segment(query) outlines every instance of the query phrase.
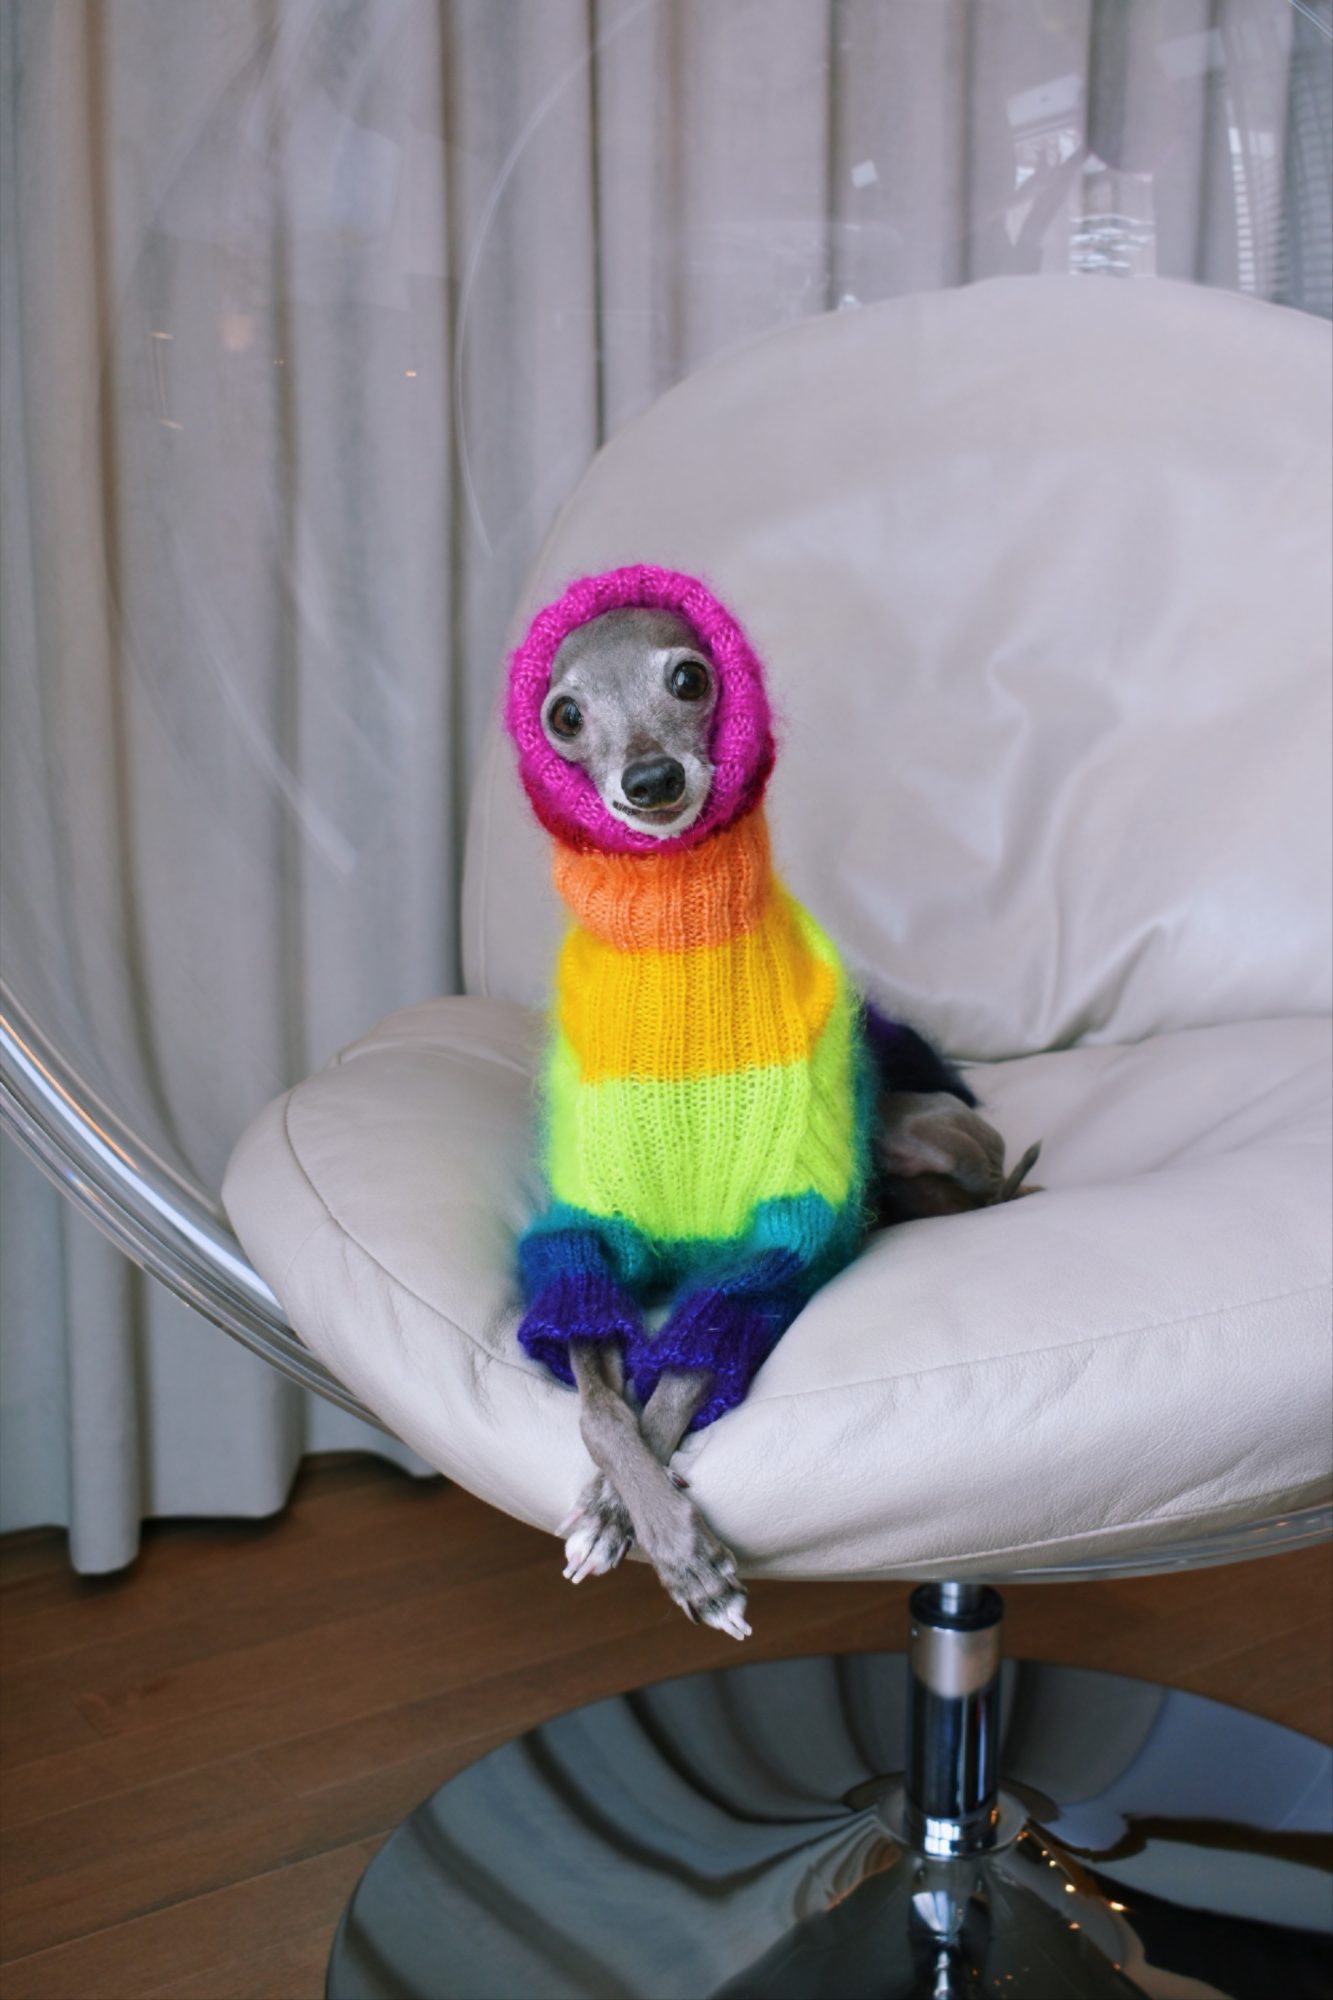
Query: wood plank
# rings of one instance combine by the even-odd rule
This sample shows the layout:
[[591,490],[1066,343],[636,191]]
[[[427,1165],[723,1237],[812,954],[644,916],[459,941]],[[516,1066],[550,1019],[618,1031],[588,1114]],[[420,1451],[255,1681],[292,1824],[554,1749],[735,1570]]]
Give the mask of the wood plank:
[[[602,1593],[604,1633],[629,1619],[636,1645],[619,1649],[602,1638],[564,1673],[558,1656],[505,1677],[470,1701],[462,1699],[457,1717],[392,1759],[352,1756],[342,1774],[321,1773],[326,1782],[280,1790],[280,1772],[267,1771],[279,1798],[234,1801],[221,1790],[212,1816],[200,1814],[201,1790],[222,1768],[209,1765],[191,1783],[151,1786],[103,1804],[16,1829],[10,1839],[33,1844],[40,1862],[9,1883],[4,1900],[5,1949],[12,1954],[38,1951],[92,1928],[219,1889],[250,1875],[287,1865],[324,1847],[388,1830],[446,1777],[525,1726],[574,1704],[663,1673],[663,1649],[675,1640],[675,1616],[662,1617],[655,1586],[646,1606],[609,1587]],[[807,1628],[792,1619],[750,1658],[831,1647],[859,1650],[878,1643],[884,1615],[876,1605],[839,1620],[807,1606]],[[675,1671],[735,1662],[735,1642],[699,1633],[697,1652],[669,1663]],[[584,1678],[586,1664],[609,1654],[599,1685]],[[769,1592],[808,1596],[801,1586],[769,1585]],[[790,1643],[809,1634],[808,1646]],[[516,1697],[526,1689],[526,1708]]]
[[[473,1656],[463,1682],[453,1668],[454,1648],[432,1644],[331,1659],[317,1642],[310,1647],[305,1678],[285,1690],[256,1684],[242,1702],[96,1742],[73,1753],[27,1763],[8,1772],[0,1792],[0,1818],[10,1827],[85,1804],[230,1756],[344,1728],[352,1739],[398,1708],[438,1699],[443,1713],[468,1690],[471,1678],[486,1682],[504,1677],[504,1662],[489,1651],[483,1663]],[[613,1611],[629,1620],[629,1637],[637,1642],[641,1622],[650,1634],[619,1676],[602,1668],[617,1658],[616,1635],[603,1616],[581,1610],[601,1584],[555,1598],[556,1619],[540,1653],[525,1637],[516,1677],[562,1690],[557,1708],[581,1699],[577,1673],[586,1672],[598,1695],[633,1685],[639,1680],[736,1658],[734,1643],[683,1625],[645,1572],[626,1570],[602,1584],[620,1598]],[[766,1597],[765,1623],[746,1650],[746,1657],[771,1656],[789,1650],[793,1636],[844,1605],[887,1605],[886,1591],[896,1589],[895,1608],[866,1618],[864,1646],[902,1638],[902,1586],[756,1586]],[[555,1552],[548,1546],[538,1552],[547,1587]],[[840,1593],[823,1609],[825,1589]],[[682,1626],[687,1646],[681,1648],[676,1623]],[[565,1669],[566,1646],[576,1665]]]
[[[341,1907],[381,1841],[371,1838],[327,1851],[306,1862],[248,1879],[226,1890],[166,1909],[5,1965],[4,2000],[134,2000],[164,1988],[202,2000],[207,1992],[228,1990],[254,2000],[318,2000],[328,1947]],[[302,1960],[286,1988],[252,1972],[299,1938],[306,1944],[322,1936],[322,1949]]]
[[146,1785],[89,1808],[53,1814],[6,1832],[0,1840],[0,1877],[7,1898],[22,1887],[101,1862],[111,1847],[175,1840],[243,1812],[279,1804],[288,1794],[279,1778],[251,1755],[228,1759],[155,1784]]
[[162,1986],[143,1989],[144,2000],[258,2000],[306,2000],[323,1993],[331,1939],[336,1927],[340,1907],[334,1907],[310,1928],[283,1936],[255,1953],[240,1958],[230,1954],[222,1964],[207,1968],[196,1968]]
[[[457,1622],[484,1619],[492,1599],[514,1591],[509,1572],[531,1570],[534,1554],[528,1548],[513,1551],[477,1581],[461,1581],[469,1571],[488,1567],[485,1549],[468,1550],[469,1563],[444,1562],[437,1552],[370,1566],[326,1592],[318,1575],[292,1590],[285,1603],[229,1608],[223,1620],[204,1602],[193,1617],[155,1630],[147,1647],[131,1633],[0,1675],[0,1700],[9,1712],[27,1716],[53,1695],[67,1696],[96,1733],[106,1736],[147,1728],[185,1714],[201,1715],[242,1701],[253,1685],[276,1691],[308,1677],[312,1656],[328,1667],[337,1656],[372,1657],[378,1644],[391,1647],[410,1641],[446,1645]],[[31,1751],[17,1728],[8,1754],[15,1767],[28,1760]]]
[[97,1731],[68,1690],[54,1689],[38,1679],[29,1684],[0,1692],[0,1769],[11,1763],[43,1759],[97,1740]]
[[[190,1617],[205,1595],[212,1613],[226,1607],[281,1605],[306,1574],[306,1558],[318,1550],[318,1573],[324,1587],[340,1576],[352,1577],[388,1548],[397,1553],[405,1528],[414,1548],[424,1554],[430,1547],[429,1526],[418,1536],[417,1511],[424,1508],[442,1540],[448,1532],[444,1481],[414,1481],[402,1473],[394,1486],[338,1490],[333,1508],[296,1503],[278,1533],[276,1521],[220,1527],[189,1523],[189,1533],[153,1531],[131,1571],[107,1578],[74,1578],[59,1568],[25,1579],[0,1594],[0,1615],[6,1623],[5,1661],[10,1668],[54,1660],[85,1645],[102,1645],[123,1634],[142,1635]],[[508,1528],[516,1539],[531,1532],[501,1515],[497,1552]],[[122,1587],[131,1575],[136,1586],[132,1593]]]
[[306,1733],[258,1754],[265,1769],[298,1796],[307,1796],[397,1761],[466,1746],[501,1718],[512,1735],[568,1708],[625,1691],[669,1673],[831,1649],[875,1651],[897,1605],[886,1605],[883,1594],[868,1602],[822,1606],[777,1597],[801,1586],[758,1585],[768,1630],[740,1650],[722,1638],[703,1640],[696,1655],[664,1665],[664,1634],[660,1620],[553,1660],[524,1664],[508,1673],[490,1676],[442,1695],[400,1704],[345,1724]]
[[335,1848],[387,1833],[449,1774],[507,1736],[499,1730],[470,1753],[405,1762],[330,1789],[309,1800],[289,1799],[219,1815],[211,1823],[185,1833],[143,1837],[124,1847],[117,1844],[95,1859],[7,1890],[3,1904],[4,1950],[17,1959],[168,1906],[190,1902],[257,1876],[281,1870]]

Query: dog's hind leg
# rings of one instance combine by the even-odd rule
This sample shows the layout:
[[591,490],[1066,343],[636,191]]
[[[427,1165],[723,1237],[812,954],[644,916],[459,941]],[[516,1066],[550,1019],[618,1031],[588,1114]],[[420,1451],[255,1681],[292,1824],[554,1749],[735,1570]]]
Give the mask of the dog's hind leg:
[[873,1136],[877,1173],[873,1195],[879,1219],[883,1223],[961,1212],[1007,1201],[1038,1190],[1025,1184],[1040,1151],[1040,1142],[1029,1147],[1013,1170],[1006,1170],[1004,1138],[975,1108],[962,1104],[952,1093],[940,1092],[891,1092],[883,1099],[879,1124]]
[[[601,1544],[623,1530],[615,1503],[618,1499],[636,1540],[671,1596],[691,1618],[744,1639],[750,1629],[743,1616],[745,1597],[733,1556],[717,1538],[660,1461],[624,1396],[619,1354],[599,1344],[579,1341],[570,1344],[570,1357],[581,1399],[580,1428],[585,1444],[611,1490],[599,1509],[600,1484],[596,1481],[584,1498],[594,1502],[590,1513],[583,1504],[565,1548],[573,1580],[618,1563],[629,1541],[610,1552]],[[660,1403],[653,1424],[654,1436],[664,1443],[677,1419],[683,1434],[710,1388],[706,1382],[676,1385]]]
[[863,1003],[862,1028],[879,1086],[879,1107],[872,1144],[876,1163],[869,1196],[879,1224],[975,1209],[1039,1190],[1023,1184],[1040,1151],[1039,1143],[1027,1149],[1015,1169],[1006,1172],[1002,1137],[981,1113],[977,1096],[957,1069],[912,1027],[889,1018],[868,999]]

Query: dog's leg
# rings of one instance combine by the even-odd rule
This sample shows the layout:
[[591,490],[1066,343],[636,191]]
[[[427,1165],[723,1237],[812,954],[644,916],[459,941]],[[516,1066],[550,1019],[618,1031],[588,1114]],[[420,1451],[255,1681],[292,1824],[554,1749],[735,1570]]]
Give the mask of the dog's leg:
[[[691,1618],[742,1639],[750,1634],[743,1615],[745,1596],[731,1553],[721,1544],[655,1454],[624,1396],[619,1354],[594,1342],[571,1342],[570,1355],[581,1399],[580,1428],[586,1447],[626,1511],[634,1536],[671,1596]],[[674,1412],[686,1427],[709,1390],[706,1384],[673,1390],[659,1407],[653,1430],[663,1439],[668,1434],[667,1411]],[[582,1514],[568,1545],[569,1573],[576,1580],[600,1567],[612,1567],[624,1552],[623,1544],[610,1562],[587,1559],[596,1553],[596,1543],[582,1554],[570,1545],[587,1540]]]
[[645,1440],[659,1461],[667,1467],[699,1410],[707,1400],[714,1383],[713,1371],[706,1369],[669,1370],[662,1375],[649,1397],[642,1414],[641,1427]]
[[951,1092],[893,1092],[884,1097],[874,1147],[879,1172],[876,1193],[880,1220],[888,1222],[966,1211],[1039,1191],[1023,1184],[1040,1151],[1039,1143],[1028,1148],[1013,1171],[1006,1172],[1004,1139],[975,1108],[969,1107]]
[[[567,1576],[577,1583],[587,1575],[603,1574],[617,1566],[634,1542],[634,1529],[626,1506],[605,1472],[599,1471],[585,1488],[575,1506],[561,1524],[559,1532],[566,1536]],[[638,1419],[644,1442],[678,1487],[688,1484],[670,1470],[670,1462],[695,1415],[709,1395],[714,1379],[711,1371],[670,1371],[662,1376]]]
[[742,1401],[756,1372],[810,1296],[809,1270],[821,1247],[807,1231],[799,1249],[765,1246],[752,1251],[743,1246],[676,1296],[663,1327],[650,1339],[629,1344],[627,1358],[636,1390],[646,1407],[667,1375],[688,1372],[709,1377],[708,1388],[689,1420],[711,1422]]
[[[629,1512],[606,1471],[598,1469],[556,1531],[565,1538],[566,1578],[577,1584],[589,1576],[605,1574],[617,1567],[636,1539]],[[624,1398],[624,1361],[618,1349],[602,1352],[581,1341],[570,1344],[568,1352],[580,1398],[580,1431],[599,1468],[606,1453],[614,1451],[616,1432],[624,1424],[615,1403],[633,1420],[633,1414]],[[595,1452],[588,1438],[593,1429],[601,1432],[602,1444]]]

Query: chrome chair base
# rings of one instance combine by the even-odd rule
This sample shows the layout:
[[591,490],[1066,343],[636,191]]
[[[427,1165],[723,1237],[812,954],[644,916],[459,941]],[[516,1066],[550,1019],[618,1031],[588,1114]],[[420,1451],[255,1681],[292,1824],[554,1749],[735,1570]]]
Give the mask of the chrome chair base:
[[988,1851],[938,1859],[921,1850],[899,1777],[907,1758],[909,1673],[901,1653],[766,1662],[664,1682],[571,1711],[514,1740],[447,1782],[399,1827],[365,1872],[343,1915],[328,1967],[329,2000],[503,2000],[594,1995],[791,2000],[1004,1995],[1053,2000],[1130,1996],[1295,2000],[1326,1992],[1333,1955],[1333,1750],[1258,1717],[1166,1686],[1038,1663],[1004,1664],[998,1715],[1003,1779]]

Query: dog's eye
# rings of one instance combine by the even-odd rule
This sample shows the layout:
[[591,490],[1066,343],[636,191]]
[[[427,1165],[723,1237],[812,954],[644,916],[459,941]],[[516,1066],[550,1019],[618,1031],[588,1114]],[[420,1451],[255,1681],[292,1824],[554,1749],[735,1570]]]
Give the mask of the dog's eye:
[[565,739],[573,738],[582,727],[583,717],[578,705],[571,699],[567,697],[554,703],[548,713],[548,723],[556,735]]
[[676,698],[685,701],[697,701],[707,693],[709,685],[708,673],[703,664],[690,658],[677,663],[669,674],[668,685],[671,692]]

